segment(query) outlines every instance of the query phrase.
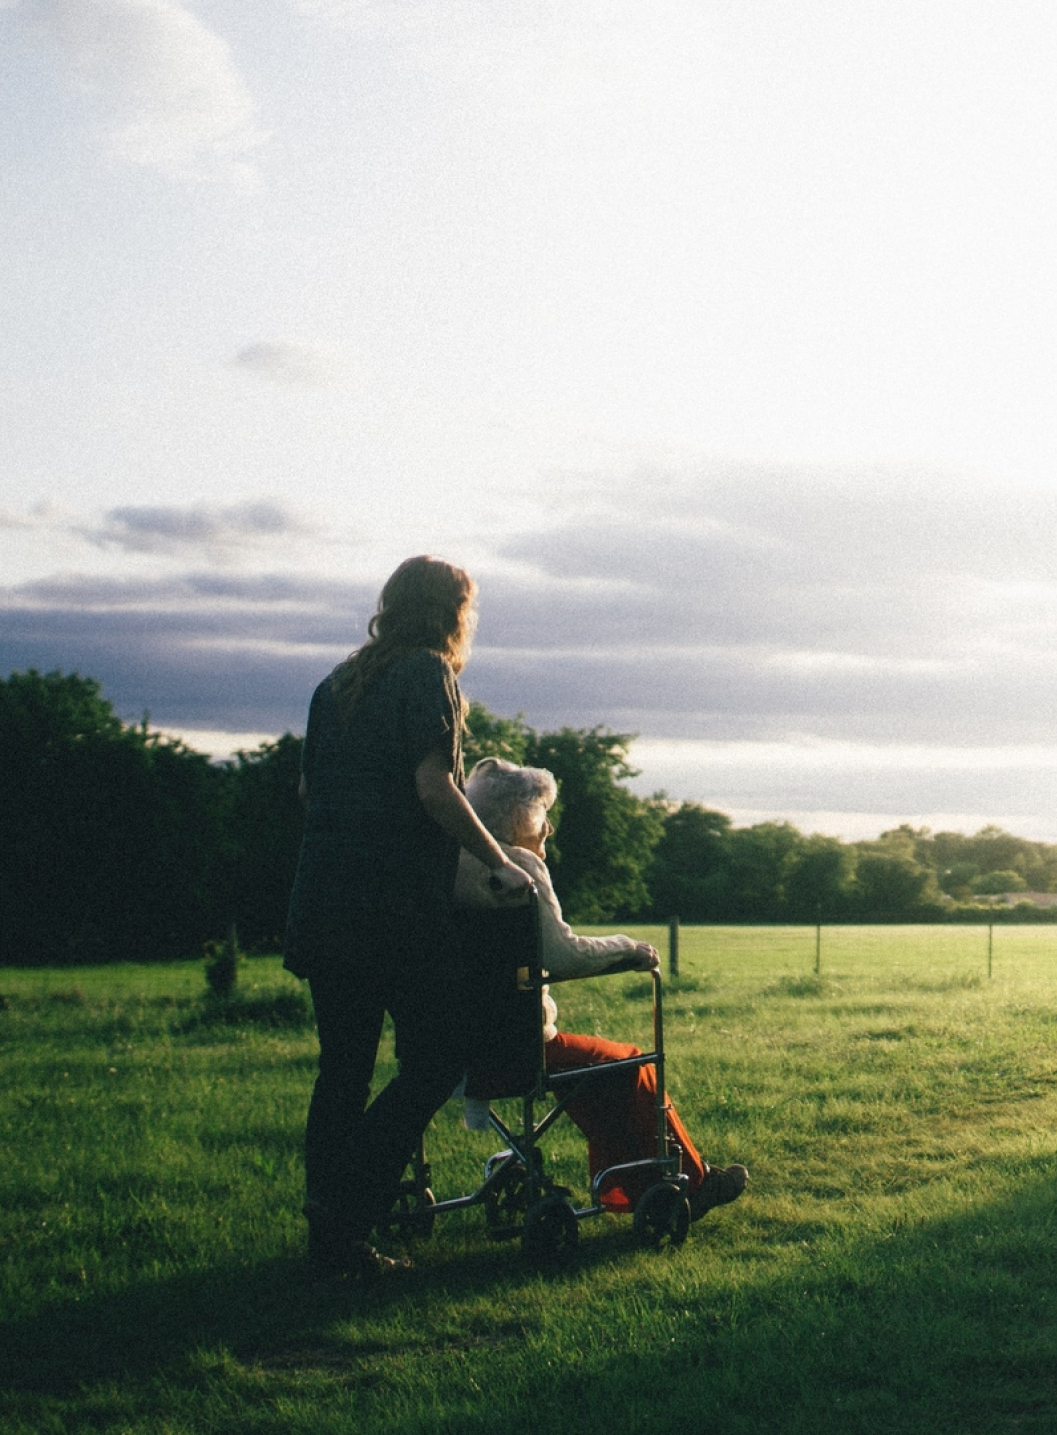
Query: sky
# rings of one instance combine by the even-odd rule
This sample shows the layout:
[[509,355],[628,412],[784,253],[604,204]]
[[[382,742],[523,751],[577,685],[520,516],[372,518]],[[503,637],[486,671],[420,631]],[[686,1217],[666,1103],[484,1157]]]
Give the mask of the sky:
[[1022,836],[1057,842],[1057,8],[1045,0],[254,0],[0,0],[0,675],[33,667],[95,676],[117,711],[219,756],[303,727],[312,686],[361,639],[382,581],[410,553],[436,552],[470,569],[480,585],[480,625],[463,689],[493,710],[542,728],[603,726],[634,735],[635,790],[703,802],[744,824],[776,818],[852,840],[908,822],[969,833],[992,821]]

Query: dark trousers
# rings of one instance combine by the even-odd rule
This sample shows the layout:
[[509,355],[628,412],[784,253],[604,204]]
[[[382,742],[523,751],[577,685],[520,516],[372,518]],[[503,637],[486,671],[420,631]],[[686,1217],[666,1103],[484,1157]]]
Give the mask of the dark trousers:
[[[366,1240],[373,1226],[389,1212],[406,1166],[429,1121],[459,1083],[466,1066],[461,986],[449,942],[438,938],[435,929],[426,943],[414,931],[405,937],[362,938],[320,964],[309,978],[320,1044],[319,1071],[309,1109],[305,1152],[307,1196],[327,1209],[355,1240]],[[395,1026],[399,1072],[370,1104],[370,1087],[385,1011],[389,1011]]]

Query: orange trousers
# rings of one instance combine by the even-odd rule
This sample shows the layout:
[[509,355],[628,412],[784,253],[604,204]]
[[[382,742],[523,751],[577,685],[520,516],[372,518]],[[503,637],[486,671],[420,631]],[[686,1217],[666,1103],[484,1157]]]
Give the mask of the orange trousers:
[[[590,1177],[610,1166],[657,1156],[656,1071],[652,1064],[613,1073],[613,1079],[594,1079],[580,1096],[569,1103],[566,1112],[587,1138]],[[584,1066],[593,1066],[642,1054],[637,1047],[591,1036],[560,1032],[544,1046],[547,1072],[556,1072]],[[709,1171],[673,1107],[665,1115],[669,1135],[682,1151],[681,1169],[688,1176],[690,1193],[699,1187]],[[603,1204],[615,1210],[629,1210],[658,1177],[648,1172],[630,1173],[621,1183],[613,1182],[602,1189]]]

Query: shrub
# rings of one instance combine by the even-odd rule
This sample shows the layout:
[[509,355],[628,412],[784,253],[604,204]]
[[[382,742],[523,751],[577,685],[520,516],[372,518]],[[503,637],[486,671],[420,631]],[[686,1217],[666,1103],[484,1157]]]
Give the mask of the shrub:
[[205,943],[204,952],[206,965],[205,972],[207,982],[214,996],[222,999],[230,997],[237,985],[238,969],[244,958],[238,947],[236,930],[233,924],[226,941],[211,940]]

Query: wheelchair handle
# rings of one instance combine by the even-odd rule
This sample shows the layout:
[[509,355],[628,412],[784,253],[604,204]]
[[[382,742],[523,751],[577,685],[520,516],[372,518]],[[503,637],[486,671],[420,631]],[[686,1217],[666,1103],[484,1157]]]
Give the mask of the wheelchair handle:
[[[488,886],[490,890],[496,893],[500,893],[504,890],[502,882],[496,874],[492,873],[488,879]],[[527,893],[534,897],[538,895],[535,883],[530,881],[527,887],[509,895],[520,897],[523,893]]]

